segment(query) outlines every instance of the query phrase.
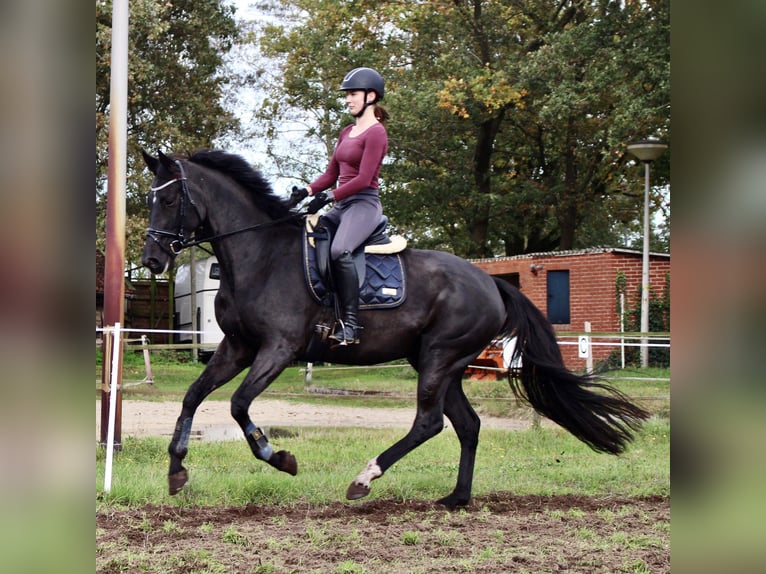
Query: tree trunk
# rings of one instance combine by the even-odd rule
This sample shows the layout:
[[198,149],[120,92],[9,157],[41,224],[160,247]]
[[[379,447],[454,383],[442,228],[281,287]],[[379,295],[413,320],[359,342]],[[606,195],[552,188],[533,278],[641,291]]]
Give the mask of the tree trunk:
[[498,116],[484,122],[479,127],[473,161],[473,175],[476,188],[477,200],[471,210],[472,214],[469,224],[469,236],[472,242],[470,257],[489,257],[493,256],[488,244],[488,235],[491,205],[490,197],[491,191],[491,182],[490,173],[492,154],[495,138],[505,112],[501,111]]

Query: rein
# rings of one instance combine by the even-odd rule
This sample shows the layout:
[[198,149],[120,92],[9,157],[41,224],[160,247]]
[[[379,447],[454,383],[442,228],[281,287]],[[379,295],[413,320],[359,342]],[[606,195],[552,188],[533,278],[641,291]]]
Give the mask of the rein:
[[241,233],[245,232],[273,226],[279,224],[286,222],[304,215],[303,213],[294,213],[279,219],[273,220],[239,229],[223,233],[197,240],[197,239],[191,241],[183,240],[180,241],[180,249],[198,245]]
[[[185,215],[187,201],[196,210],[196,205],[189,192],[186,175],[180,160],[175,160],[176,165],[180,168],[181,176],[168,181],[158,187],[150,187],[151,192],[155,192],[165,188],[174,183],[181,182],[182,189],[177,228],[179,230],[175,232],[149,227],[146,232],[147,236],[157,243],[161,248],[173,257],[177,256],[183,249],[246,232],[274,226],[304,216],[304,212],[291,213],[290,215],[277,219],[218,234],[200,239],[196,239],[193,232],[188,238],[184,232],[183,222]],[[166,248],[159,240],[164,237],[173,239]]]

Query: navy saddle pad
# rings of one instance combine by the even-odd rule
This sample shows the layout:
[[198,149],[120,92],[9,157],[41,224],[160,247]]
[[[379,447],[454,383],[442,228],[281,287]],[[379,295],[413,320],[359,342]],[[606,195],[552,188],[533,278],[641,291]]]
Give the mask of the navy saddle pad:
[[[360,290],[360,309],[388,309],[398,307],[406,300],[406,282],[402,260],[399,253],[393,254],[381,254],[365,253],[365,275]],[[304,254],[304,273],[309,291],[318,303],[329,306],[333,304],[333,295],[328,289],[320,271],[317,261],[317,250],[308,242],[309,235],[304,228],[303,250]],[[328,241],[320,238],[314,236],[315,241]]]

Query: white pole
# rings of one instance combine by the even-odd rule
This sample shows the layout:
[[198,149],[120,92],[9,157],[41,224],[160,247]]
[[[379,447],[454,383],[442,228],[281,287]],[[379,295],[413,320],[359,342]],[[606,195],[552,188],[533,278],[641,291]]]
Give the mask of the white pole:
[[624,371],[625,367],[625,350],[624,327],[624,293],[620,293],[620,330],[621,336],[620,340],[621,354],[621,367]]
[[312,383],[313,364],[312,362],[308,362],[306,366],[306,369],[304,379],[304,386],[307,387]]
[[116,404],[118,382],[119,354],[116,350],[120,348],[120,324],[118,321],[114,326],[113,334],[112,373],[110,379],[110,391],[109,412],[107,438],[105,467],[104,488],[104,492],[110,492],[111,488],[112,471],[114,447]]
[[[197,274],[196,247],[192,246],[189,251],[190,255],[190,298],[191,322],[192,342],[196,344],[201,342],[202,337],[197,332],[199,328],[197,317],[197,311],[198,307],[197,298]],[[191,352],[192,360],[193,364],[198,362],[198,357],[199,347],[193,346]]]
[[[640,327],[643,336],[649,331],[649,291],[650,287],[649,254],[650,235],[649,216],[650,162],[645,162],[644,222],[643,254],[642,269],[641,312],[641,322]],[[648,367],[648,337],[642,336],[640,352],[641,366],[644,368]]]
[[150,359],[150,354],[149,350],[147,346],[148,342],[148,339],[146,335],[142,335],[141,338],[143,350],[143,354],[145,365],[146,375],[145,382],[152,384],[154,383],[153,376]]
[[650,139],[633,143],[627,146],[628,151],[645,164],[644,220],[643,255],[641,299],[641,366],[648,367],[648,339],[647,334],[649,330],[649,284],[650,280],[649,265],[649,250],[650,230],[649,219],[650,163],[658,158],[668,146],[656,139]]

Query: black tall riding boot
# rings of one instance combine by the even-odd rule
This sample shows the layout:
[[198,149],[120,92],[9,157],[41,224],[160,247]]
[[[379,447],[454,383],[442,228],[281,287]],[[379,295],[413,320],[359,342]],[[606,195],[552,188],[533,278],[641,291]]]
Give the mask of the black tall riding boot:
[[358,275],[350,252],[344,252],[337,260],[333,261],[333,276],[342,314],[342,319],[335,329],[330,338],[344,345],[359,343],[359,332],[361,328],[358,324],[357,316],[358,312],[359,292]]

